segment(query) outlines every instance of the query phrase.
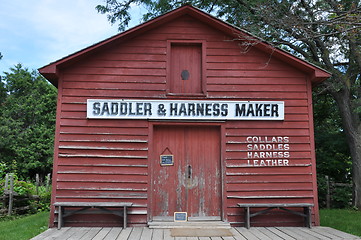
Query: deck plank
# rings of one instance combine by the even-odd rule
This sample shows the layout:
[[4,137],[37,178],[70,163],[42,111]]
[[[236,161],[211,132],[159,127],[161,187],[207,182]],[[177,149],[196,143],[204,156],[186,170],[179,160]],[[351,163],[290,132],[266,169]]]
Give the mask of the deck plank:
[[291,239],[302,239],[303,236],[298,234],[298,233],[294,231],[293,232],[291,228],[287,227],[277,227],[278,230],[290,236],[291,237],[293,238]]
[[[172,239],[179,240],[187,240],[187,237],[175,237]],[[164,240],[171,240],[166,236],[164,235]],[[209,238],[207,239],[209,240]]]
[[339,237],[334,235],[335,234],[330,233],[319,227],[314,227],[311,229],[310,230],[326,237],[329,239],[338,240],[343,239]]
[[70,228],[69,230],[57,238],[58,239],[68,239],[70,238],[77,233],[77,228]]
[[76,234],[74,234],[69,238],[66,240],[77,240],[82,238],[85,234],[91,230],[91,228],[87,227],[80,227],[82,228],[78,228],[74,229],[75,233]]
[[295,238],[291,236],[290,235],[285,233],[274,227],[266,227],[266,229],[272,232],[278,236],[280,238],[278,239],[290,240],[294,240]]
[[198,237],[198,240],[210,240],[210,238],[208,237]]
[[129,239],[140,239],[140,238],[142,234],[143,228],[141,227],[137,227],[133,228],[133,229],[129,237]]
[[64,227],[58,231],[56,228],[49,229],[35,237],[31,240],[80,240],[115,240],[113,239],[122,240],[222,240],[220,239],[227,240],[279,240],[283,239],[302,240],[306,239],[329,240],[361,240],[361,238],[332,228],[326,227],[301,228],[299,227],[254,227],[247,229],[243,227],[234,228],[230,229],[234,236],[219,238],[221,237],[172,237],[170,229],[150,229],[147,227],[129,227],[125,229],[118,227],[114,228],[86,227],[79,228],[71,227]]
[[53,230],[55,229],[47,229],[46,231],[32,238],[31,240],[42,240],[49,236],[53,234]]
[[92,240],[103,240],[109,232],[110,232],[111,228],[107,228],[105,227],[103,228],[94,236]]
[[188,237],[185,239],[190,240],[199,240],[198,237]]
[[164,238],[164,229],[153,229],[153,238],[151,239],[156,240],[154,239],[163,240]]
[[238,230],[234,228],[231,228],[231,232],[232,232],[234,236],[233,236],[235,240],[248,240],[243,236],[242,236]]
[[148,227],[144,227],[140,240],[152,240],[153,230],[154,229],[149,229]]
[[175,240],[175,239],[171,234],[171,230],[169,229],[164,229],[163,234],[164,239],[167,240]]
[[247,230],[249,231],[254,235],[263,240],[272,240],[275,238],[272,238],[265,234],[261,231],[260,230],[258,227],[253,227]]
[[321,234],[311,230],[312,229],[300,228],[298,229],[302,232],[304,232],[317,238],[317,239],[324,240],[328,240],[331,239]]
[[99,231],[101,231],[102,228],[100,227],[96,227],[92,228],[85,234],[79,239],[82,240],[87,240],[91,239],[97,235]]
[[131,233],[133,229],[134,228],[128,227],[124,229],[120,232],[120,233],[117,238],[117,240],[128,240],[128,238]]
[[120,227],[113,227],[105,237],[103,240],[113,240],[117,238],[122,230],[124,229]]
[[[223,240],[235,240],[235,237],[233,236],[225,236],[227,237],[222,237]],[[188,239],[187,238],[187,240],[188,240]]]
[[340,231],[332,228],[326,227],[318,227],[320,228],[327,232],[328,232],[336,236],[341,238],[342,239],[361,239],[361,238],[355,238],[356,236],[349,234],[345,232]]
[[55,239],[64,234],[68,231],[72,230],[71,229],[70,227],[63,227],[63,228],[59,230],[58,231],[55,227],[53,232],[52,235],[46,236],[48,237],[43,238],[43,240],[51,240]]
[[302,232],[301,227],[289,227],[290,230],[295,233],[299,235],[308,239],[309,240],[317,240],[320,239],[316,237],[309,233],[311,231],[303,231]]
[[240,233],[243,236],[248,240],[258,240],[261,238],[259,238],[251,233],[252,232],[248,231],[248,229],[241,227],[243,228],[236,228]]

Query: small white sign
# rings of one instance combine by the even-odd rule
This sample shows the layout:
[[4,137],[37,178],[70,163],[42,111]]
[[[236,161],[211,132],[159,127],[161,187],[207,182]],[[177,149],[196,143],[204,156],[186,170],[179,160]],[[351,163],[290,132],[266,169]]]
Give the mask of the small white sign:
[[174,212],[174,222],[186,222],[187,220],[187,212]]
[[217,101],[173,100],[136,100],[114,99],[87,99],[87,118],[94,119],[154,119],[163,120],[161,119],[174,120],[284,120],[284,102],[280,101]]

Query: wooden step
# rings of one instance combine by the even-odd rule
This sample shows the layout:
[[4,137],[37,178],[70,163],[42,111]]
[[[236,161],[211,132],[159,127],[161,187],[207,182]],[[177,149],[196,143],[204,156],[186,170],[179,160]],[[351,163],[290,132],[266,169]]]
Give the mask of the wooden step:
[[218,221],[192,221],[182,222],[162,221],[150,221],[152,222],[148,222],[148,224],[149,228],[153,229],[157,229],[161,228],[163,229],[178,228],[208,228],[212,229],[219,228],[229,229],[231,228],[230,223],[226,222]]

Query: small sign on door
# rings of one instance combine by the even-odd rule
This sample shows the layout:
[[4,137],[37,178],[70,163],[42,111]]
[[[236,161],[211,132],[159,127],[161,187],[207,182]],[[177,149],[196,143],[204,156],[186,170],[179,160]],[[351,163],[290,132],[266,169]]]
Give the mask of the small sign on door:
[[187,212],[174,212],[174,222],[186,222],[187,220]]
[[160,162],[161,166],[170,166],[174,165],[174,156],[172,155],[160,155]]

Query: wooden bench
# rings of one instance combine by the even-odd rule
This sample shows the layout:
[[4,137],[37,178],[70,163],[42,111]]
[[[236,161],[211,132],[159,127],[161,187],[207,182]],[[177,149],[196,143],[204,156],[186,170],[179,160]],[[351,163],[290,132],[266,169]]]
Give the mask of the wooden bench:
[[[126,228],[127,224],[127,207],[128,207],[132,206],[132,203],[126,202],[57,202],[55,203],[54,204],[55,208],[59,208],[57,209],[58,217],[58,228],[59,230],[62,226],[63,222],[63,218],[80,212],[90,208],[98,208],[105,212],[113,214],[119,216],[123,217],[123,227]],[[67,208],[79,208],[81,209],[67,212],[64,210]],[[119,211],[111,210],[106,208],[121,208],[121,210]]]
[[[262,203],[258,204],[238,204],[239,207],[244,208],[245,222],[245,226],[248,230],[250,227],[250,218],[267,212],[273,209],[278,209],[282,210],[304,217],[304,221],[305,225],[309,228],[311,228],[312,224],[311,213],[311,209],[314,205],[313,204],[305,203],[283,203],[285,204],[279,203]],[[267,208],[265,209],[251,214],[250,212],[250,208]],[[288,209],[286,208],[303,208],[303,213],[301,212],[296,211]]]

